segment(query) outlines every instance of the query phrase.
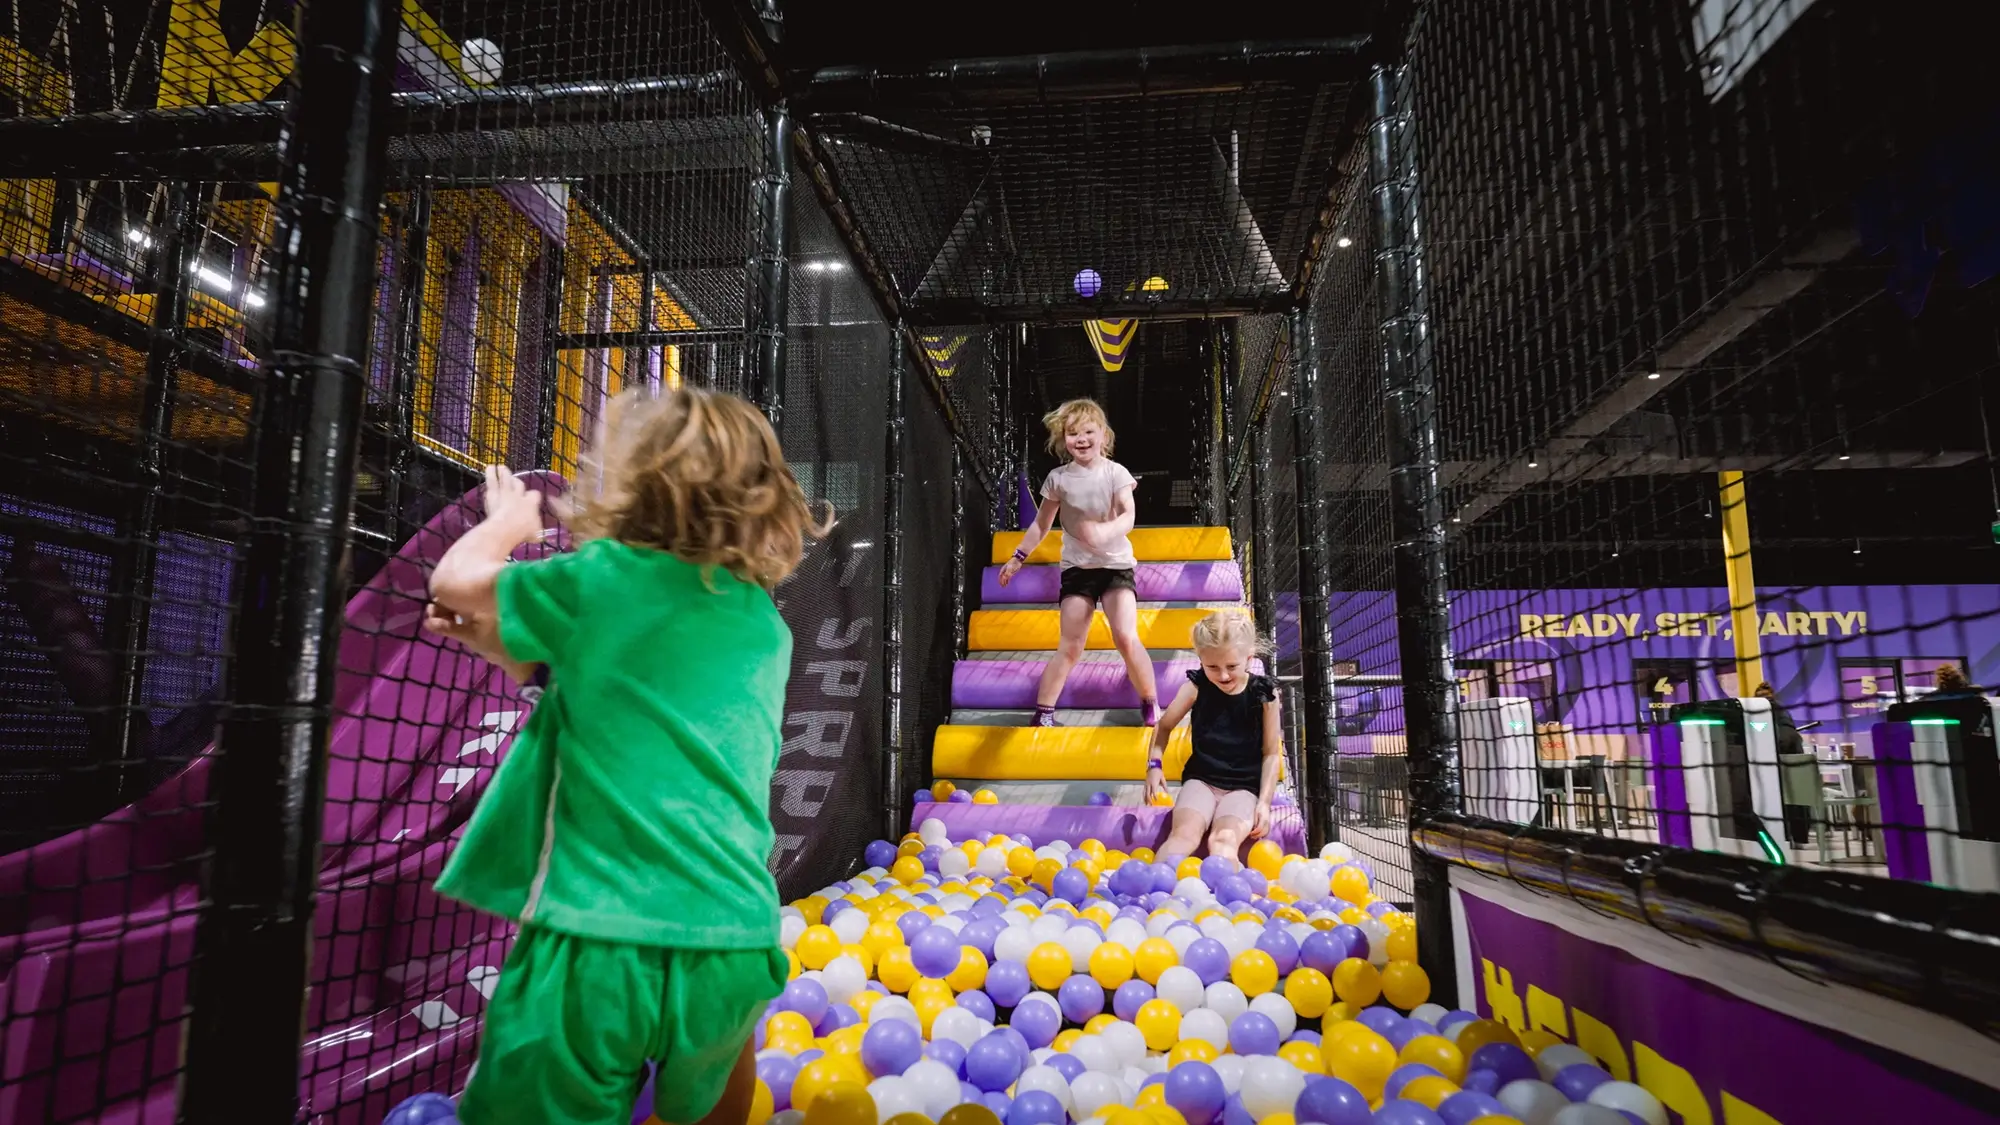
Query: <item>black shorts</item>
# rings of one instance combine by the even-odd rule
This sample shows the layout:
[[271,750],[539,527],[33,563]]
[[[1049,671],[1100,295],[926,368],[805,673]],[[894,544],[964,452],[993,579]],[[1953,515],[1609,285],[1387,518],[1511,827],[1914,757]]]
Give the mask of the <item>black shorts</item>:
[[1095,605],[1111,589],[1136,590],[1133,569],[1066,567],[1061,572],[1060,597],[1064,599],[1074,596],[1089,598]]

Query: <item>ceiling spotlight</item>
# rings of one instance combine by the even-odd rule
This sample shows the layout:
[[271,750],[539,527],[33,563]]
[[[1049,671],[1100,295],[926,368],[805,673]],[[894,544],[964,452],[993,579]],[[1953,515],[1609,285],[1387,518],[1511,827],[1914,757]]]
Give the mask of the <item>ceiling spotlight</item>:
[[1657,380],[1661,378],[1661,372],[1657,370],[1651,370],[1646,377],[1649,380]]
[[1452,523],[1456,524],[1461,522],[1461,518],[1457,516],[1450,517]]
[[1527,467],[1530,469],[1538,468],[1538,461],[1532,458],[1527,463]]
[[1353,244],[1353,238],[1343,235],[1336,238],[1335,243],[1336,247],[1343,249],[1350,248]]
[[804,264],[804,268],[809,272],[825,272],[827,269],[827,263],[820,261],[809,261]]
[[1851,460],[1851,454],[1844,452],[1839,455],[1837,459],[1843,462]]

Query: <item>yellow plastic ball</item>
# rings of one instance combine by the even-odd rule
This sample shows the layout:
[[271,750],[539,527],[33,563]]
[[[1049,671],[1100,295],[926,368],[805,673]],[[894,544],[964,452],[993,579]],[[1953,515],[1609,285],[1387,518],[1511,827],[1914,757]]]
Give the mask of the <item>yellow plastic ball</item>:
[[1287,905],[1282,907],[1272,914],[1275,919],[1289,923],[1303,923],[1307,921],[1305,914],[1296,907]]
[[956,846],[966,854],[969,860],[977,861],[978,855],[985,849],[983,843],[976,839],[967,839]]
[[1330,1029],[1343,1022],[1353,1020],[1359,1014],[1360,1008],[1342,1001],[1336,1001],[1327,1009],[1322,1018],[1322,1029]]
[[1130,980],[1135,973],[1134,954],[1121,943],[1107,941],[1099,944],[1089,957],[1088,968],[1091,977],[1105,990],[1110,991]]
[[1101,862],[1108,851],[1100,839],[1092,837],[1084,840],[1078,844],[1078,849],[1091,856],[1093,860]]
[[1176,1109],[1163,1101],[1159,1104],[1149,1107],[1144,1111],[1148,1120],[1148,1125],[1189,1125],[1186,1118]]
[[924,874],[924,865],[915,855],[905,855],[895,861],[890,870],[890,876],[899,883],[906,886],[916,883]]
[[1030,881],[1046,893],[1051,891],[1053,878],[1063,870],[1062,861],[1046,857],[1035,862],[1028,877]]
[[1325,1067],[1324,1058],[1319,1046],[1305,1041],[1291,1041],[1281,1045],[1277,1053],[1278,1057],[1290,1063],[1303,1072],[1309,1074],[1324,1074]]
[[1017,846],[1008,852],[1006,858],[1006,869],[1010,875],[1020,878],[1027,878],[1036,867],[1037,859],[1032,850],[1024,847]]
[[957,993],[980,988],[984,985],[989,966],[987,959],[978,949],[970,946],[962,946],[959,965],[944,979]]
[[745,1123],[761,1123],[767,1121],[774,1111],[774,1095],[766,1083],[759,1078],[755,1082],[750,1111]]
[[1249,850],[1245,864],[1268,879],[1275,879],[1281,871],[1283,863],[1283,851],[1277,843],[1267,838],[1256,842]]
[[972,803],[982,805],[996,805],[1000,802],[997,795],[993,790],[981,788],[975,791],[972,797]]
[[949,797],[959,788],[948,779],[939,779],[933,782],[931,789],[935,799],[940,802],[948,801]]
[[851,1025],[830,1033],[821,1040],[828,1054],[858,1058],[866,1028],[859,1025]]
[[1538,1057],[1541,1051],[1549,1047],[1566,1041],[1541,1027],[1519,1033],[1519,1042],[1522,1049],[1532,1057]]
[[872,979],[874,972],[875,958],[862,946],[858,944],[848,944],[841,947],[840,956],[851,956],[862,966],[865,976]]
[[1431,986],[1426,972],[1413,961],[1391,961],[1380,972],[1382,995],[1396,1008],[1408,1011],[1425,1002],[1429,997]]
[[856,993],[848,1002],[854,1009],[864,1025],[868,1022],[873,1006],[885,995],[872,989],[864,989]]
[[801,1068],[795,1078],[791,1093],[792,1103],[795,1107],[803,1107],[817,1125],[863,1125],[865,1120],[857,1115],[864,1107],[867,1113],[865,1123],[877,1120],[873,1098],[865,1091],[866,1073],[856,1058],[828,1054],[814,1060]]
[[1138,976],[1148,984],[1156,984],[1160,976],[1165,970],[1178,964],[1178,954],[1173,945],[1164,938],[1153,937],[1142,941],[1133,954],[1134,967]]
[[1324,1015],[1334,1001],[1332,984],[1324,974],[1307,966],[1299,966],[1285,979],[1284,996],[1300,1017],[1313,1018]]
[[[922,1113],[913,1111],[908,1111],[891,1116],[883,1125],[935,1125],[931,1118]],[[751,1121],[759,1121],[763,1120],[752,1117]]]
[[1331,891],[1335,897],[1351,902],[1357,902],[1370,891],[1368,877],[1356,866],[1348,865],[1336,869],[1332,874],[1330,882]]
[[1101,1034],[1104,1028],[1114,1023],[1120,1022],[1114,1013],[1104,1012],[1092,1017],[1085,1023],[1082,1030],[1084,1034]]
[[1337,964],[1331,976],[1331,982],[1335,993],[1341,1000],[1358,1008],[1365,1008],[1375,1003],[1381,992],[1381,978],[1379,972],[1368,961],[1350,956]]
[[1188,856],[1177,864],[1175,873],[1177,879],[1182,879],[1199,876],[1201,860],[1193,856]]
[[1386,1081],[1397,1065],[1396,1051],[1382,1036],[1356,1024],[1365,1034],[1350,1034],[1341,1036],[1324,1051],[1328,1073],[1353,1085],[1372,1102],[1381,1098]]
[[1130,858],[1148,863],[1156,861],[1156,856],[1152,849],[1143,846],[1131,849]]
[[801,975],[802,967],[795,952],[786,949],[786,955],[788,963],[788,981],[797,979]]
[[795,903],[809,925],[818,924],[822,919],[829,902],[825,897],[817,895],[809,895]]
[[809,1045],[814,1036],[812,1024],[800,1013],[788,1011],[780,1011],[767,1018],[765,1025],[767,1046],[776,1046],[796,1053]]
[[1096,886],[1098,879],[1102,872],[1099,863],[1092,859],[1083,859],[1071,865],[1077,870],[1083,873],[1091,886]]
[[1417,958],[1417,948],[1414,930],[1406,927],[1392,927],[1385,941],[1385,950],[1389,961],[1405,961],[1414,962]]
[[1174,798],[1169,792],[1160,792],[1153,797],[1150,804],[1155,807],[1172,807],[1174,803]]
[[[933,1024],[938,1015],[945,1010],[955,1006],[951,999],[935,996],[926,996],[913,1002],[924,1036],[928,1038],[932,1033]],[[843,1028],[843,1032],[854,1028]]]
[[894,948],[885,953],[877,964],[877,979],[893,993],[906,993],[922,976],[916,967],[907,948]]
[[925,999],[941,999],[948,1002],[952,1001],[954,994],[950,986],[943,979],[923,977],[911,985],[907,994],[909,1000],[914,1004]]
[[1172,1002],[1156,998],[1143,1004],[1135,1014],[1133,1022],[1144,1038],[1150,1050],[1165,1051],[1171,1048],[1177,1040],[1182,1013]]
[[808,969],[822,969],[840,954],[841,941],[831,927],[826,925],[811,925],[802,933],[795,947],[795,951],[801,963]]
[[1463,1082],[1467,1067],[1466,1056],[1456,1044],[1440,1035],[1425,1034],[1414,1037],[1405,1044],[1398,1056],[1400,1063],[1417,1063],[1429,1066],[1454,1084]]
[[1416,1102],[1434,1110],[1444,1100],[1460,1090],[1457,1084],[1443,1077],[1425,1075],[1411,1080],[1403,1086],[1398,1095],[1400,1099]]
[[919,840],[913,838],[904,840],[898,847],[898,855],[905,858],[914,857],[920,854],[925,845]]
[[1142,1110],[1165,1104],[1165,1088],[1163,1083],[1156,1083],[1150,1086],[1143,1087],[1134,1098],[1132,1104],[1132,1108]]
[[1100,858],[1105,870],[1114,870],[1130,858],[1127,853],[1116,849],[1108,849]]
[[1357,906],[1350,906],[1341,910],[1338,915],[1341,922],[1346,924],[1357,925],[1368,919],[1367,913]]
[[1030,978],[1038,988],[1051,991],[1056,989],[1071,975],[1073,966],[1071,956],[1065,947],[1055,942],[1046,942],[1032,948],[1026,963]]
[[1254,997],[1270,991],[1277,985],[1278,969],[1275,961],[1270,954],[1260,949],[1251,949],[1237,955],[1232,961],[1230,968],[1230,979],[1248,997]]
[[1503,1023],[1488,1019],[1479,1019],[1461,1025],[1453,1042],[1464,1056],[1470,1058],[1480,1047],[1496,1042],[1516,1046],[1520,1046],[1520,1041],[1513,1031]]
[[1258,1125],[1295,1125],[1296,1121],[1294,1114],[1287,1112],[1279,1112],[1267,1116],[1259,1120]]
[[1068,1052],[1076,1041],[1086,1033],[1082,1030],[1074,1028],[1069,1028],[1058,1033],[1050,1046],[1057,1052]]
[[1081,912],[1080,917],[1097,923],[1100,929],[1108,927],[1115,918],[1112,912],[1102,904],[1089,906]]
[[1189,1061],[1194,1061],[1206,1063],[1213,1062],[1219,1055],[1218,1049],[1206,1040],[1197,1038],[1181,1040],[1173,1045],[1166,1056],[1170,1067]]

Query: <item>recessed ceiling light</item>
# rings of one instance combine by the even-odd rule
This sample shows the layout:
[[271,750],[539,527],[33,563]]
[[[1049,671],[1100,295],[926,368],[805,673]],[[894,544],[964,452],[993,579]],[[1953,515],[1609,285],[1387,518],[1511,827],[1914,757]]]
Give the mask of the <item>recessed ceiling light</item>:
[[1338,236],[1335,242],[1336,247],[1343,249],[1349,248],[1353,245],[1353,241],[1350,236]]

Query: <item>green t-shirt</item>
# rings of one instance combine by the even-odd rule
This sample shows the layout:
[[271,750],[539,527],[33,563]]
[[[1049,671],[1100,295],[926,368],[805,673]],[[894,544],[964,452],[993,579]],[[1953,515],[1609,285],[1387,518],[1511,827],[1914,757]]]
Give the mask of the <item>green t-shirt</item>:
[[767,592],[718,568],[709,572],[657,550],[597,539],[566,555],[503,567],[497,586],[501,641],[514,660],[549,665],[549,685],[479,804],[436,890],[483,910],[578,936],[667,947],[720,950],[778,944],[778,891],[765,863],[775,840],[767,806],[778,753],[793,638]]

